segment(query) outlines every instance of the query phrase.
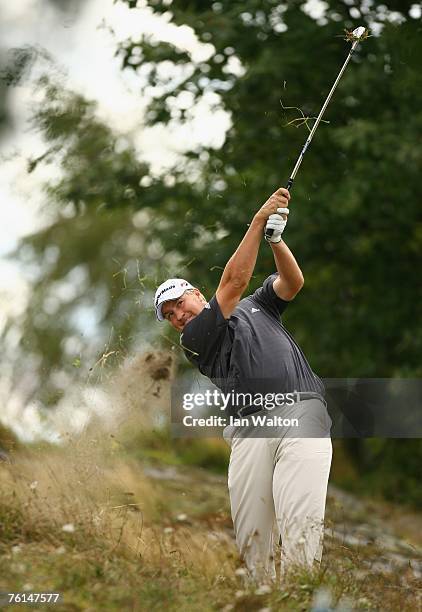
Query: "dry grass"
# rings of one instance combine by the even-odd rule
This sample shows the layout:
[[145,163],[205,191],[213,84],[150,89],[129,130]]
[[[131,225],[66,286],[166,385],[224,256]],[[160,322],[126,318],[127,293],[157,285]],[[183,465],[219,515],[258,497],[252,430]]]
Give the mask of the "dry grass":
[[[64,593],[65,609],[137,609],[160,609],[164,605],[170,609],[210,609],[207,593],[231,582],[230,592],[235,588],[235,546],[227,536],[213,537],[207,524],[191,529],[190,521],[177,518],[184,509],[173,502],[177,493],[168,495],[143,473],[142,464],[128,455],[128,448],[139,441],[139,432],[152,441],[151,427],[168,402],[169,380],[172,365],[167,355],[147,355],[131,363],[107,384],[110,401],[117,406],[113,423],[104,424],[94,420],[80,436],[65,435],[61,448],[42,445],[13,452],[11,463],[0,463],[0,548],[1,584],[8,590],[48,590]],[[128,384],[135,377],[142,384]]]
[[[67,436],[63,447],[21,448],[13,454],[11,463],[0,464],[0,590],[50,591],[63,593],[63,602],[55,606],[57,610],[213,610],[308,610],[325,592],[333,608],[368,610],[420,610],[419,587],[411,572],[402,571],[388,574],[375,570],[375,562],[382,552],[374,547],[353,547],[327,537],[325,557],[321,568],[314,572],[294,571],[279,585],[266,592],[244,583],[242,568],[233,539],[225,479],[195,467],[171,466],[171,442],[163,432],[151,431],[151,423],[168,398],[168,378],[162,376],[169,364],[163,366],[166,356],[137,361],[135,369],[143,382],[142,395],[130,400],[137,388],[123,384],[125,394],[113,427],[94,422],[79,436]],[[227,453],[219,443],[202,441],[199,448],[184,441],[192,457]],[[329,516],[339,530],[342,520],[357,521],[357,516],[339,516],[334,503],[329,504]],[[127,372],[122,378],[110,385],[112,402],[119,402],[119,386]],[[155,380],[152,362],[162,370]],[[160,384],[162,396],[154,396]]]
[[10,590],[50,590],[63,593],[67,610],[139,610],[167,608],[171,610],[259,610],[265,607],[275,610],[307,610],[318,592],[327,588],[333,603],[354,604],[348,609],[377,610],[418,610],[417,583],[410,574],[388,575],[371,571],[371,562],[379,553],[375,550],[355,549],[327,538],[324,564],[315,573],[296,571],[286,578],[282,587],[263,593],[243,583],[242,575],[235,573],[240,564],[230,532],[230,522],[224,480],[191,468],[180,472],[175,479],[154,480],[144,475],[142,464],[119,456],[119,449],[78,440],[69,442],[66,448],[27,452],[15,457],[14,463],[0,467],[0,549],[3,584]]

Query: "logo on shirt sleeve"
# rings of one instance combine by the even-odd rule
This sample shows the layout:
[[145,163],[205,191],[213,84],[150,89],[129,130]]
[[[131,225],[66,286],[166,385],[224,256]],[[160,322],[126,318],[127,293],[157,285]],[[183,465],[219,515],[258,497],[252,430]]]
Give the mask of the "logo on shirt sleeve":
[[251,312],[253,313],[260,312],[260,309],[252,307]]

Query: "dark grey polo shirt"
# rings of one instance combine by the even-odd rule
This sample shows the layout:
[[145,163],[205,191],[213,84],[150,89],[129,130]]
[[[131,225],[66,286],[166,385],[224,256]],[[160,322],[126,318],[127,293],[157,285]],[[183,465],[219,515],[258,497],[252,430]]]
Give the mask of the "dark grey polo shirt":
[[242,299],[236,307],[229,319],[224,319],[215,295],[200,314],[187,324],[181,336],[181,344],[188,359],[219,388],[226,392],[232,389],[252,393],[292,393],[296,391],[311,391],[324,394],[323,383],[313,372],[304,354],[292,336],[281,323],[280,316],[289,303],[279,298],[275,293],[272,285],[278,274],[273,274],[251,295]]

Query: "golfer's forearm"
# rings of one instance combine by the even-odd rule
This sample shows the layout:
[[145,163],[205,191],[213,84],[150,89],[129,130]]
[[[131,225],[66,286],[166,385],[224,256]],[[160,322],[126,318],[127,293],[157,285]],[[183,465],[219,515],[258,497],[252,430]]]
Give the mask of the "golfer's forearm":
[[271,243],[271,247],[273,252],[277,270],[279,276],[280,284],[282,283],[284,288],[290,291],[294,294],[298,292],[304,284],[304,280],[302,272],[293,255],[289,248],[282,239],[280,242],[275,244]]
[[221,284],[231,283],[239,287],[246,287],[249,282],[254,270],[259,248],[262,238],[265,221],[254,217],[246,233],[237,249],[226,265],[221,280]]

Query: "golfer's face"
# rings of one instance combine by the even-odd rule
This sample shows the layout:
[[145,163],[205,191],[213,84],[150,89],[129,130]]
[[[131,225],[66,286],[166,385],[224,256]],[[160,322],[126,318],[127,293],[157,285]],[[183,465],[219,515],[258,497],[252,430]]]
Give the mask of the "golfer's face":
[[205,301],[198,290],[196,288],[194,291],[185,293],[179,298],[165,302],[162,307],[162,316],[179,332],[183,331],[185,325],[201,312],[205,305]]

